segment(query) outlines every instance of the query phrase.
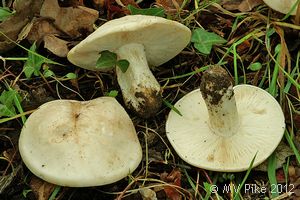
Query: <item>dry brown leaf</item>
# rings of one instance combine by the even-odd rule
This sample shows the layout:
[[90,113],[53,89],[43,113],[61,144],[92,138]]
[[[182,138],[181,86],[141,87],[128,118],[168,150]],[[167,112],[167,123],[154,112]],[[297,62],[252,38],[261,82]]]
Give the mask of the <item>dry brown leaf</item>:
[[237,10],[239,5],[241,4],[242,0],[222,0],[220,4],[227,10]]
[[156,4],[159,6],[163,7],[165,11],[169,14],[173,14],[179,12],[177,11],[181,9],[179,8],[182,8],[184,1],[185,3],[184,7],[188,5],[190,2],[190,0],[186,1],[186,2],[183,0],[156,0]]
[[246,0],[242,1],[238,7],[238,11],[239,10],[242,12],[246,12],[250,11],[255,7],[263,3],[263,1],[261,0]]
[[[294,155],[294,153],[290,147],[283,142],[280,142],[280,143],[276,149],[275,152],[276,160],[277,158],[276,165],[276,169],[277,169],[281,168],[286,161],[286,158],[292,155]],[[259,165],[255,168],[253,169],[260,171],[265,171],[266,173],[268,166],[268,161],[264,161],[263,163]]]
[[246,12],[250,11],[255,7],[263,3],[263,1],[261,0],[223,0],[221,3],[221,4],[225,9],[230,10],[238,10],[242,12]]
[[[0,31],[10,38],[11,40],[16,41],[20,32],[23,28],[34,16],[34,15],[38,14],[42,5],[43,0],[17,0],[19,1],[15,1],[13,8],[16,12],[15,15],[12,16],[0,24]],[[0,52],[4,52],[9,50],[15,46],[15,43],[12,42],[2,35],[0,35]]]
[[47,35],[63,35],[63,33],[55,28],[50,19],[48,18],[36,18],[34,19],[33,19],[31,28],[29,33],[28,34],[27,39],[32,42],[35,41],[40,41]]
[[62,31],[72,37],[78,37],[82,35],[81,31],[86,30],[84,31],[91,32],[93,31],[93,24],[98,17],[98,11],[85,7],[80,6],[76,7],[60,7],[57,1],[49,0],[45,0],[40,12],[41,17],[47,17],[53,19],[54,21],[55,26]]
[[161,6],[166,10],[175,9],[179,9],[181,6],[183,2],[183,0],[156,0],[156,3]]
[[52,184],[44,181],[40,179],[35,176],[33,176],[30,182],[30,186],[33,192],[38,200],[48,200],[51,194],[54,190],[55,189],[55,185]]
[[67,45],[68,43],[67,41],[60,39],[53,35],[48,35],[44,37],[44,47],[46,48],[54,54],[60,57],[66,57],[69,50]]
[[155,191],[151,190],[153,189],[145,188],[140,188],[139,191],[141,195],[143,200],[157,200],[156,194]]
[[[166,173],[162,173],[161,175],[161,179],[166,182],[176,186],[181,187],[181,173],[179,169],[173,169],[173,171],[172,172],[168,174]],[[168,199],[173,200],[181,200],[182,198],[181,194],[178,192],[177,188],[169,186],[165,186],[164,189],[165,192],[168,198]]]

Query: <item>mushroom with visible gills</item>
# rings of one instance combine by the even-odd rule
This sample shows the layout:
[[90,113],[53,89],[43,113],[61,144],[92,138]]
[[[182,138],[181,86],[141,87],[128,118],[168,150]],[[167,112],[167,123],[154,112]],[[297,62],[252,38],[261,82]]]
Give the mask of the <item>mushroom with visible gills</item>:
[[[297,7],[297,5],[295,5],[296,4],[298,0],[263,0],[269,7],[281,13],[286,14],[293,8],[294,4],[295,6],[295,9],[292,10],[291,15],[296,15]],[[299,2],[298,5],[299,7]]]
[[153,116],[160,108],[162,101],[160,91],[160,85],[152,73],[149,67],[158,66],[168,61],[174,57],[184,49],[190,41],[191,33],[189,28],[178,22],[155,16],[135,15],[130,15],[116,19],[111,20],[101,26],[94,32],[69,51],[68,56],[68,60],[75,65],[84,68],[97,71],[109,70],[112,68],[99,68],[96,64],[101,52],[108,50],[117,54],[118,58],[127,60],[130,64],[126,72],[122,72],[117,66],[116,70],[117,78],[126,106],[134,111],[140,116],[146,118]]
[[229,172],[236,172],[248,169],[255,156],[253,167],[258,165],[268,158],[278,145],[283,136],[285,128],[285,121],[283,113],[279,104],[269,93],[257,87],[245,84],[233,87],[231,79],[225,70],[218,66],[213,66],[204,73],[200,88],[191,92],[186,95],[174,105],[181,112],[182,116],[173,111],[169,113],[166,125],[167,137],[177,153],[184,161],[194,166],[214,171]]
[[19,140],[19,150],[24,163],[32,173],[46,181],[57,185],[75,187],[79,187],[98,186],[113,183],[125,177],[136,169],[140,162],[142,157],[142,151],[133,123],[124,109],[113,97],[101,97],[93,100],[82,102],[71,100],[56,100],[44,104],[28,118],[21,132]]

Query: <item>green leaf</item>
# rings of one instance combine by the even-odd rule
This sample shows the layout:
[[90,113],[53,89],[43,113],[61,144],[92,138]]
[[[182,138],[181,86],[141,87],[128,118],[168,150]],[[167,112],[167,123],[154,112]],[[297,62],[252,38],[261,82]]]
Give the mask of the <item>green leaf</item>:
[[55,75],[54,72],[48,69],[46,69],[46,71],[45,69],[43,73],[44,77],[46,77],[47,78]]
[[25,64],[23,69],[26,77],[30,79],[33,73],[35,76],[39,76],[40,74],[40,70],[42,65],[45,61],[45,59],[33,53],[37,52],[36,51],[36,46],[34,42],[33,44],[30,48],[30,51],[28,51],[28,59]]
[[257,71],[261,69],[262,68],[262,64],[259,62],[254,62],[256,63],[251,63],[248,68],[249,69],[253,71]]
[[[277,185],[276,172],[276,165],[277,165],[276,163],[277,161],[275,153],[273,153],[268,159],[268,175],[269,181],[271,186],[276,186]],[[278,191],[275,188],[275,190],[271,187],[271,194],[272,198],[278,197],[279,195]]]
[[212,45],[205,45],[198,43],[194,43],[194,47],[200,52],[206,55],[210,54],[212,47]]
[[10,11],[8,8],[4,7],[0,7],[0,21],[4,21],[5,20],[11,16],[14,15],[15,12],[14,11]]
[[76,79],[77,77],[78,76],[74,73],[69,73],[65,75],[66,78],[71,79]]
[[96,67],[99,68],[109,68],[115,66],[117,61],[117,55],[114,53],[107,50],[100,52],[100,56],[96,63]]
[[138,15],[136,14],[144,15],[148,15],[155,16],[164,17],[165,13],[165,10],[162,8],[154,8],[140,9],[133,6],[129,4],[127,7],[127,8],[133,16],[134,15]]
[[111,90],[110,92],[105,95],[111,97],[116,97],[118,95],[118,91],[116,90]]
[[0,117],[4,116],[11,117],[15,115],[16,115],[16,111],[14,105],[14,99],[17,97],[18,100],[21,101],[21,98],[19,94],[14,90],[10,90],[8,91],[4,90],[1,94],[0,99]]
[[191,41],[192,42],[194,43],[194,47],[202,53],[208,55],[211,51],[213,45],[222,44],[227,42],[225,39],[216,34],[212,32],[208,32],[205,30],[200,28],[193,30]]
[[212,190],[215,189],[217,189],[217,187],[206,182],[204,182],[203,185],[206,192],[206,196],[205,194],[204,200],[208,200],[211,195],[212,192],[217,192]]
[[117,61],[117,65],[121,70],[124,74],[127,70],[129,66],[129,62],[127,60],[123,59],[124,60],[119,60]]

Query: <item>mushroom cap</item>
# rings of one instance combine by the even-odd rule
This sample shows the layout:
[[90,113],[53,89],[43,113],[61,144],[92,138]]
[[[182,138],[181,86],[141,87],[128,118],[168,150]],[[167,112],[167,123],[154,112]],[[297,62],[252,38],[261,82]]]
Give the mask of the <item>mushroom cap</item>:
[[[286,14],[290,11],[292,7],[297,1],[298,0],[263,0],[265,3],[266,4],[271,8],[275,10],[284,14]],[[297,7],[296,7],[291,14],[292,15],[296,15]]]
[[220,136],[213,133],[209,127],[208,122],[209,118],[205,102],[199,89],[193,91],[187,94],[174,105],[181,112],[182,116],[173,111],[170,112],[166,123],[166,134],[171,144],[179,156],[188,163],[194,166],[214,171],[229,172],[235,172],[247,170],[256,153],[257,153],[253,166],[255,167],[269,157],[278,145],[283,136],[285,128],[284,116],[280,106],[276,100],[267,92],[257,87],[249,85],[239,85],[234,87],[235,97],[237,109],[239,116],[239,125],[238,132],[229,137]]
[[74,187],[83,187],[104,185],[115,182],[125,177],[136,169],[140,162],[142,157],[142,150],[133,124],[123,107],[113,97],[102,97],[93,100],[82,102],[71,100],[56,100],[44,104],[28,118],[22,130],[19,141],[19,148],[21,156],[25,164],[35,175],[48,182],[59,185]]
[[174,57],[183,50],[190,41],[191,33],[190,29],[178,22],[166,19],[161,17],[141,15],[129,15],[124,17],[123,17],[106,22],[90,35],[69,51],[68,56],[67,55],[69,61],[75,65],[91,70],[108,70],[112,68],[96,68],[96,63],[99,57],[99,53],[102,51],[107,50],[114,52],[122,46],[131,43],[138,43],[144,45],[145,50],[149,66],[157,66],[166,62]]

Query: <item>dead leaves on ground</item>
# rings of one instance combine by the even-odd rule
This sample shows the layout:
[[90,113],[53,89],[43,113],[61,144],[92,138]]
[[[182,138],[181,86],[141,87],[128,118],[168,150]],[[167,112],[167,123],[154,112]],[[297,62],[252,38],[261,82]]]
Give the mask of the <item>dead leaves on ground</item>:
[[50,196],[54,190],[56,186],[50,183],[44,181],[40,179],[35,176],[32,176],[32,178],[29,184],[31,189],[34,194],[36,198],[36,199],[41,200],[48,200]]
[[27,23],[29,23],[36,14],[38,14],[42,4],[42,0],[18,0],[20,1],[15,1],[13,5],[12,4],[12,9],[16,11],[15,15],[12,16],[7,19],[1,23],[0,24],[0,30],[2,33],[0,36],[0,52],[4,52],[9,50],[13,48],[15,45],[13,42],[6,38],[3,34],[4,34],[14,41],[17,41],[19,34],[24,27],[25,27]]
[[178,187],[179,188],[169,186],[165,186],[164,189],[165,192],[167,197],[172,200],[180,200],[182,199],[181,195],[178,190],[181,186],[181,173],[179,169],[173,169],[173,171],[172,172],[168,174],[169,173],[162,173],[161,175],[161,179],[166,182]]
[[238,10],[242,12],[248,12],[252,10],[255,7],[263,3],[263,1],[261,0],[222,0],[222,4],[225,9],[230,10]]
[[[16,10],[16,14],[0,24],[0,30],[12,40],[15,41],[19,41],[25,38],[32,42],[35,41],[44,42],[47,49],[56,55],[64,58],[68,52],[68,42],[80,37],[89,35],[93,30],[93,25],[98,17],[98,11],[93,9],[82,6],[80,2],[75,5],[75,1],[72,1],[75,6],[65,7],[60,7],[57,0],[38,0],[32,1],[24,0],[15,1],[14,10]],[[15,46],[15,44],[2,37],[0,40],[0,53],[8,50]]]

